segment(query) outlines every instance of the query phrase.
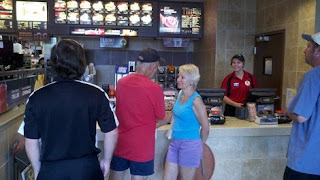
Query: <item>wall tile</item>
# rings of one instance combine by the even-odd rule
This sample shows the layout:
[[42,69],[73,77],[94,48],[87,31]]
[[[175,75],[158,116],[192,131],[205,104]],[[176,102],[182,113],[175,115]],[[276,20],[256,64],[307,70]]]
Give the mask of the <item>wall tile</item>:
[[239,159],[216,159],[216,162],[215,171],[212,178],[210,179],[219,180],[237,180],[241,179],[242,173],[242,161]]
[[274,25],[278,25],[285,24],[286,14],[286,3],[283,2],[281,3],[276,6],[275,7],[274,11],[275,13],[274,18],[275,16],[274,21]]
[[294,23],[287,24],[286,27],[285,47],[288,48],[292,47],[296,47],[298,44],[298,37],[300,37],[299,34],[299,24],[298,22],[294,22]]
[[286,156],[289,140],[289,136],[273,136],[275,137],[270,136],[272,137],[268,137],[268,156],[271,157],[284,157]]
[[244,35],[245,35],[243,31],[229,30],[227,32],[227,39],[226,46],[227,44],[227,49],[239,49],[243,48],[244,44]]
[[297,70],[298,54],[297,52],[298,48],[296,47],[292,47],[290,48],[285,48],[285,53],[284,68],[288,71],[295,71]]
[[291,88],[295,89],[297,87],[296,84],[297,76],[297,72],[284,72],[283,90],[286,90],[286,88]]
[[227,27],[228,21],[228,11],[224,10],[218,10],[217,15],[217,20],[218,18],[217,24],[217,28],[220,29],[225,29]]
[[93,62],[95,62],[95,51],[93,50],[85,50],[86,60],[87,58],[88,63]]
[[268,149],[267,144],[267,140],[269,140],[265,137],[245,137],[243,141],[243,148],[242,157],[245,158],[266,158],[268,154],[267,153]]
[[107,50],[98,50],[94,51],[95,53],[95,59],[94,63],[97,65],[110,65],[111,63],[111,51]]
[[217,37],[216,42],[217,46],[216,46],[218,50],[221,49],[222,49],[222,50],[226,48],[226,31],[224,30],[219,30],[218,28],[217,33]]
[[257,2],[256,4],[256,0],[246,0],[246,8],[244,9],[251,11],[256,12],[256,8],[257,10],[256,6]]
[[299,0],[290,0],[290,3],[287,3],[286,10],[286,23],[290,23],[297,22],[299,19]]
[[8,153],[8,132],[4,130],[0,132],[0,145],[1,143],[0,150],[0,166],[1,166],[5,163],[6,163],[7,160],[9,156]]
[[259,30],[262,29],[264,26],[264,12],[265,11],[261,10],[257,12],[256,23],[257,32],[261,32],[263,30]]
[[229,1],[228,2],[228,10],[237,11],[235,10],[240,10],[244,9],[245,5],[245,0],[231,0]]
[[214,153],[216,158],[223,159],[235,159],[240,158],[240,154],[242,153],[242,149],[244,148],[243,139],[242,137],[237,138],[235,137],[227,138],[214,138],[214,141],[207,141],[213,143],[209,145]]
[[97,73],[96,77],[97,85],[101,87],[103,83],[104,84],[113,84],[114,86],[115,78],[115,66],[113,65],[97,65],[96,68]]
[[246,12],[246,22],[245,20],[246,24],[246,28],[244,29],[249,30],[255,30],[256,26],[256,13],[254,12]]
[[275,180],[279,178],[279,177],[283,177],[283,175],[286,165],[286,160],[288,159],[284,158],[276,158],[274,159],[269,159],[269,173],[268,171],[269,179],[271,180]]
[[172,65],[173,63],[173,53],[168,51],[160,51],[158,52],[160,56],[160,57],[164,58],[166,60],[166,64],[168,65]]
[[299,31],[298,29],[299,33],[298,44],[300,46],[306,47],[307,41],[302,38],[301,37],[302,34],[314,34],[315,22],[314,24],[315,20],[314,18],[309,18],[311,19],[301,20],[299,23]]
[[114,65],[126,65],[128,63],[127,56],[127,51],[121,51],[117,50],[119,51],[111,51],[111,64]]
[[216,59],[215,64],[216,68],[224,69],[226,68],[225,65],[226,58],[225,55],[225,50],[217,50],[216,53]]
[[297,89],[301,81],[305,74],[305,72],[297,72],[296,75],[296,79],[294,87],[295,86],[294,88]]
[[228,29],[232,29],[243,30],[245,27],[245,13],[241,11],[229,11],[228,14],[228,20],[227,27]]
[[0,179],[4,179],[2,180],[8,179],[8,165],[6,164],[1,166],[0,167]]
[[304,1],[300,1],[300,7],[304,7],[303,8],[299,8],[299,19],[300,21],[303,20],[311,18],[314,18],[315,16],[316,9],[315,11],[316,6],[313,4],[315,4],[315,0],[302,0]]
[[218,1],[217,5],[219,10],[226,10],[228,7],[228,1],[224,0],[218,0]]
[[128,51],[127,53],[127,57],[128,61],[136,61],[137,59],[137,57],[140,51],[130,50],[132,51]]
[[309,70],[310,68],[311,70],[311,66],[305,62],[305,54],[302,52],[304,51],[306,47],[301,47],[297,48],[297,71],[303,71],[305,72]]
[[187,63],[188,61],[188,54],[185,52],[173,52],[172,55],[172,65],[177,66],[179,66]]
[[187,63],[192,63],[193,65],[195,60],[194,57],[194,53],[192,52],[188,52],[187,61]]
[[244,160],[243,164],[242,175],[242,179],[247,180],[268,180],[268,171],[267,171],[269,163],[267,161],[266,163],[264,159],[253,159],[249,160]]
[[272,7],[269,7],[265,9],[264,14],[264,23],[265,23],[264,25],[268,27],[273,26],[274,24],[274,18],[275,20],[274,13],[274,9],[276,8]]

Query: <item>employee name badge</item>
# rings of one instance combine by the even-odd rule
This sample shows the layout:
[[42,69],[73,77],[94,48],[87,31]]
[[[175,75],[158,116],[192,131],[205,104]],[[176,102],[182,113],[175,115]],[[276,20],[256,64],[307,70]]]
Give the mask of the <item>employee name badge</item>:
[[251,82],[250,84],[250,81],[246,80],[248,81],[245,81],[245,85],[248,86],[250,86]]
[[235,87],[239,87],[239,83],[233,83],[234,88]]

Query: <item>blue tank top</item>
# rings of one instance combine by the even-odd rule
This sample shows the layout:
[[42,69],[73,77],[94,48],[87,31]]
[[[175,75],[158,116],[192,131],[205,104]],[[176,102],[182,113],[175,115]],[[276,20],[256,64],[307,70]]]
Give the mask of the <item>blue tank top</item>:
[[193,110],[193,103],[196,97],[202,97],[196,92],[194,92],[187,100],[187,101],[182,104],[181,104],[180,100],[181,98],[182,92],[180,92],[178,98],[173,109],[174,118],[173,131],[173,136],[172,134],[173,139],[201,139],[199,130],[200,128],[200,124]]

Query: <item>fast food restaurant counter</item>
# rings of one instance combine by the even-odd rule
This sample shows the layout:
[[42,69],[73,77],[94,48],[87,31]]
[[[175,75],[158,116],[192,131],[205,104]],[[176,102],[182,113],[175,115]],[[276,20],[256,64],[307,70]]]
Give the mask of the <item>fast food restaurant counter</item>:
[[[211,179],[217,180],[234,179],[248,179],[271,180],[281,179],[286,165],[286,156],[289,139],[291,131],[291,123],[276,125],[260,125],[253,122],[242,120],[232,117],[226,117],[226,121],[224,125],[211,125],[209,137],[206,144],[211,148],[215,158],[215,167],[213,175]],[[170,127],[168,124],[157,129],[156,136],[155,169],[155,173],[150,179],[160,179],[163,172],[163,167],[164,157],[170,141],[166,136],[167,131]],[[97,128],[97,135],[99,143],[99,147],[103,147],[102,145],[103,137],[98,126]],[[126,175],[128,178],[128,171]]]
[[[286,155],[291,129],[291,123],[287,124],[273,125],[259,125],[255,123],[231,117],[226,117],[226,121],[224,125],[211,125],[209,137],[206,144],[211,148],[215,158],[215,167],[213,175],[211,179],[219,180],[220,179],[251,179],[268,180],[281,179],[286,165]],[[14,144],[7,141],[14,141],[14,136],[16,136],[18,127],[23,119],[24,110],[25,106],[21,106],[0,115],[0,133],[9,138],[4,138],[0,145],[7,148],[0,155],[2,158],[8,156],[8,152],[13,148],[7,146]],[[169,125],[166,125],[157,129],[156,140],[155,165],[155,173],[150,179],[162,179],[164,157],[168,147],[170,140],[167,139],[166,135]],[[103,136],[97,125],[97,133],[98,145],[102,150]]]

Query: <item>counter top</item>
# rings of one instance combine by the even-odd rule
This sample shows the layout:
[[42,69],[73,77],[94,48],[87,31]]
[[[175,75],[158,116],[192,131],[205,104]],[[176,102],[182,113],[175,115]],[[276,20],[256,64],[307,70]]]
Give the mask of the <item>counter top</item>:
[[[231,117],[226,117],[226,121],[225,124],[221,125],[211,125],[210,128],[210,132],[209,137],[224,137],[245,136],[286,136],[291,134],[291,131],[292,123],[283,124],[275,125],[261,125],[257,124],[254,122],[250,122],[246,120],[241,120],[237,118]],[[170,127],[170,125],[165,125],[156,129],[159,131],[167,131]],[[98,125],[97,126],[97,130],[98,140],[102,140],[103,139],[102,134]]]
[[0,115],[0,130],[5,128],[6,127],[10,125],[10,123],[14,123],[13,120],[19,120],[19,117],[24,115],[25,106],[24,105],[20,105],[22,106],[19,106],[9,110],[10,111],[4,112],[4,113]]

